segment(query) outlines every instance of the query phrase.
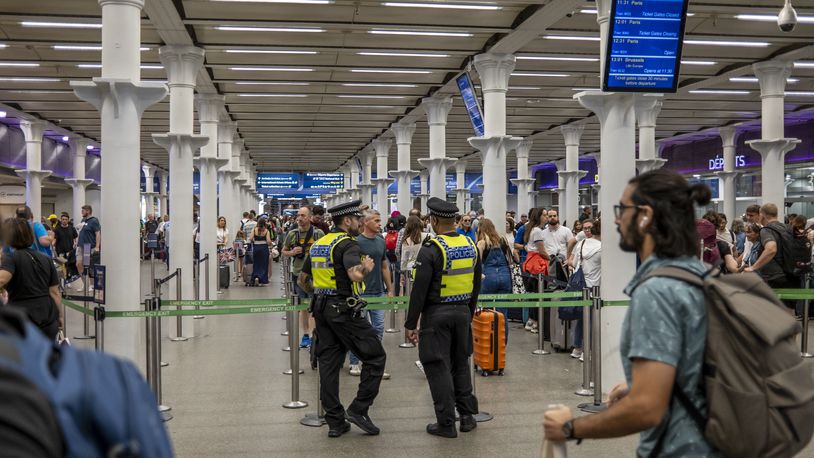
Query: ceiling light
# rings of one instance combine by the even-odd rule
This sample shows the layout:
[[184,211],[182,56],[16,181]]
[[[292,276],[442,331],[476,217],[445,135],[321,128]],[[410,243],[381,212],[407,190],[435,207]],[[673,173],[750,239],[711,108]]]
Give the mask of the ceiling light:
[[315,55],[319,53],[316,51],[309,51],[287,50],[278,50],[246,49],[227,49],[224,53],[243,54],[279,54],[302,55]]
[[463,32],[447,32],[425,31],[403,30],[383,30],[375,29],[367,32],[373,34],[396,35],[421,36],[446,37],[472,37],[473,33]]
[[539,90],[543,89],[541,87],[521,86],[511,86],[507,89],[512,90]]
[[523,77],[569,77],[569,74],[559,73],[547,73],[525,72],[513,72],[510,76]]
[[5,44],[0,43],[0,49],[3,49],[9,47],[7,46],[9,45]]
[[[770,14],[738,14],[734,16],[736,19],[749,21],[777,22],[779,16]],[[814,23],[814,16],[797,16],[797,21],[800,23]]]
[[571,88],[572,91],[583,92],[583,91],[588,92],[594,92],[602,90],[599,88],[592,88],[578,87],[574,87],[576,88]]
[[240,26],[218,26],[214,29],[221,31],[238,31],[261,32],[293,32],[314,33],[325,32],[325,29],[319,28],[307,28],[301,27],[297,28],[281,27],[262,27]]
[[814,91],[786,91],[785,94],[787,96],[814,96]]
[[403,96],[380,95],[337,95],[338,98],[360,98],[383,99],[403,99],[407,97]]
[[751,93],[750,91],[742,90],[728,90],[706,89],[699,89],[695,90],[690,90],[689,93],[694,94],[712,94],[733,95],[747,95]]
[[24,27],[39,27],[62,28],[82,28],[101,29],[103,24],[99,23],[80,23],[58,22],[25,21],[23,21],[19,24]]
[[0,82],[59,82],[62,80],[55,78],[50,78],[28,77],[0,77]]
[[229,67],[230,70],[235,71],[268,71],[291,72],[312,72],[315,70],[312,68],[305,68],[283,67]]
[[380,73],[403,74],[431,74],[432,72],[428,70],[402,70],[392,69],[394,70],[386,69],[352,69],[351,72],[354,73]]
[[349,87],[377,87],[400,88],[415,88],[419,86],[413,84],[399,84],[377,83],[343,83],[342,86]]
[[85,148],[88,150],[93,150],[94,148],[94,146],[93,145],[89,145]]
[[[750,83],[758,83],[759,79],[756,77],[733,77],[729,78],[729,82]],[[788,83],[796,83],[800,81],[799,79],[795,78],[787,78],[786,81]]]
[[254,3],[269,3],[292,4],[333,4],[336,0],[212,0],[210,1],[229,2]]
[[590,36],[584,36],[562,35],[545,35],[542,37],[546,39],[557,40],[582,41],[601,41],[600,37]]
[[159,70],[164,69],[163,65],[140,65],[140,68],[144,70]]
[[247,94],[238,94],[238,96],[243,97],[292,97],[296,98],[305,97],[309,96],[305,94],[286,94],[264,93],[249,93]]
[[3,111],[0,111],[0,118],[5,118],[7,116],[7,112]]
[[691,65],[708,66],[715,65],[718,63],[714,61],[696,60],[681,60],[681,64],[686,65]]
[[295,86],[307,86],[311,84],[307,82],[283,82],[261,81],[238,81],[233,84],[240,85],[264,85]]
[[[102,51],[102,45],[53,45],[52,49],[56,50],[79,51]],[[139,51],[145,52],[151,49],[148,47],[141,47]]]
[[532,60],[555,61],[562,61],[585,62],[598,62],[600,58],[596,57],[570,57],[548,56],[517,56],[516,59],[519,60]]
[[814,62],[812,61],[804,61],[802,62],[795,62],[794,65],[795,68],[814,68]]
[[598,10],[596,9],[582,9],[581,8],[580,13],[585,14],[598,14]]
[[697,45],[722,46],[741,47],[767,47],[772,44],[768,42],[740,41],[734,41],[702,40],[684,40],[684,44]]
[[440,58],[446,58],[451,56],[448,54],[442,54],[420,53],[410,53],[388,52],[358,52],[357,55],[368,56],[377,56],[400,57],[417,57]]
[[31,63],[25,62],[0,62],[0,67],[39,67],[40,65],[41,64],[35,62]]
[[456,4],[434,3],[399,2],[383,2],[382,5],[392,7],[407,7],[426,8],[449,9],[485,10],[489,10],[493,11],[502,9],[501,6],[489,4]]
[[68,141],[69,139],[69,137],[67,136],[63,136],[62,139],[62,141]]

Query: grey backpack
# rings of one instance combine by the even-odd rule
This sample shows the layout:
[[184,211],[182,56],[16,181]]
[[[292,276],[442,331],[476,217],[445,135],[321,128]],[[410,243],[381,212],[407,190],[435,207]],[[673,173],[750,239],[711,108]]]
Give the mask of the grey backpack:
[[801,330],[800,324],[790,315],[771,289],[758,275],[751,273],[732,275],[708,274],[702,277],[681,268],[667,267],[654,270],[645,277],[666,277],[680,280],[703,289],[706,301],[708,327],[704,361],[704,387],[708,411],[705,418],[688,398],[685,391],[694,387],[674,386],[673,394],[690,414],[711,444],[727,456],[743,458],[752,457],[791,457],[807,445],[814,432],[814,363],[802,358],[796,339]]

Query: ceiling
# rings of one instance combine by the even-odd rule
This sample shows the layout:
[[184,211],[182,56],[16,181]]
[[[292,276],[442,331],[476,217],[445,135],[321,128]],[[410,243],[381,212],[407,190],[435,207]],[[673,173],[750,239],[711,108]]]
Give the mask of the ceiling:
[[[447,156],[458,157],[474,154],[466,139],[474,133],[451,80],[480,52],[496,49],[513,51],[518,58],[516,71],[528,76],[512,76],[507,101],[507,130],[510,135],[534,138],[531,163],[560,159],[566,150],[558,126],[587,119],[580,152],[599,151],[598,126],[591,114],[571,98],[579,89],[599,86],[599,35],[593,1],[561,0],[522,2],[443,2],[501,8],[493,10],[385,6],[383,1],[344,1],[321,5],[262,1],[190,0],[148,0],[142,22],[142,80],[166,80],[157,55],[161,44],[194,44],[206,50],[205,70],[198,74],[199,90],[226,95],[226,114],[237,123],[239,134],[259,171],[334,171],[379,136],[391,137],[388,127],[399,120],[418,121],[412,145],[412,168],[420,169],[417,159],[429,156],[428,125],[419,104],[422,98],[436,93],[456,96],[447,127]],[[753,46],[728,46],[685,43],[679,92],[666,97],[657,125],[657,139],[754,119],[760,116],[759,85],[755,82],[733,82],[728,78],[753,76],[750,64],[776,56],[813,64],[795,68],[786,101],[787,112],[814,107],[814,22],[801,23],[793,33],[782,33],[775,23],[735,19],[736,14],[777,14],[782,1],[752,0],[747,6],[736,0],[713,0],[690,3],[685,40],[734,42]],[[74,96],[67,83],[99,76],[100,51],[63,47],[100,46],[100,29],[57,26],[33,27],[22,24],[27,21],[100,24],[101,11],[96,0],[39,0],[35,2],[0,0],[0,103],[52,122],[61,136],[66,129],[100,141],[99,112]],[[165,150],[152,143],[151,134],[167,132],[169,103],[165,100],[145,112],[142,125],[142,156],[145,161],[166,168],[169,162]],[[800,17],[814,17],[814,0],[795,0],[794,4]],[[694,93],[690,90],[739,90],[738,94]],[[390,169],[396,168],[396,147],[391,148]],[[468,169],[479,170],[481,161],[470,160]],[[477,86],[477,72],[471,72]]]

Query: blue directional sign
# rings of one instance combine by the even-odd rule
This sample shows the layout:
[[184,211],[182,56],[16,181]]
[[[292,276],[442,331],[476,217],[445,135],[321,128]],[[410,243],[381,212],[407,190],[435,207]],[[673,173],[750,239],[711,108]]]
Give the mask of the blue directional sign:
[[689,0],[614,0],[612,6],[603,85],[603,92],[676,92],[677,87],[687,9]]
[[483,137],[485,133],[483,117],[481,109],[470,78],[468,73],[465,72],[455,79],[468,114],[477,137]]
[[259,193],[264,193],[275,192],[275,190],[282,190],[286,189],[291,190],[297,190],[300,186],[300,173],[257,173],[256,188]]
[[303,188],[308,189],[340,189],[344,187],[344,173],[332,173],[310,172],[306,172],[304,175]]

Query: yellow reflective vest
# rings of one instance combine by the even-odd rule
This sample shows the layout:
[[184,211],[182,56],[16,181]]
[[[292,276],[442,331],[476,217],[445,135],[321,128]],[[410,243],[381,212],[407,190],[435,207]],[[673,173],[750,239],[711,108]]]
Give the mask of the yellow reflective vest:
[[[335,264],[333,255],[335,247],[342,241],[352,239],[347,233],[341,232],[330,232],[315,242],[310,249],[311,267],[311,271],[313,279],[314,293],[324,295],[337,295],[337,286],[334,266]],[[362,294],[364,287],[363,283],[351,282],[354,295]]]
[[437,235],[429,240],[442,250],[444,268],[442,272],[440,298],[442,302],[456,302],[469,300],[473,293],[474,273],[477,260],[477,250],[473,242],[467,236],[460,236]]

